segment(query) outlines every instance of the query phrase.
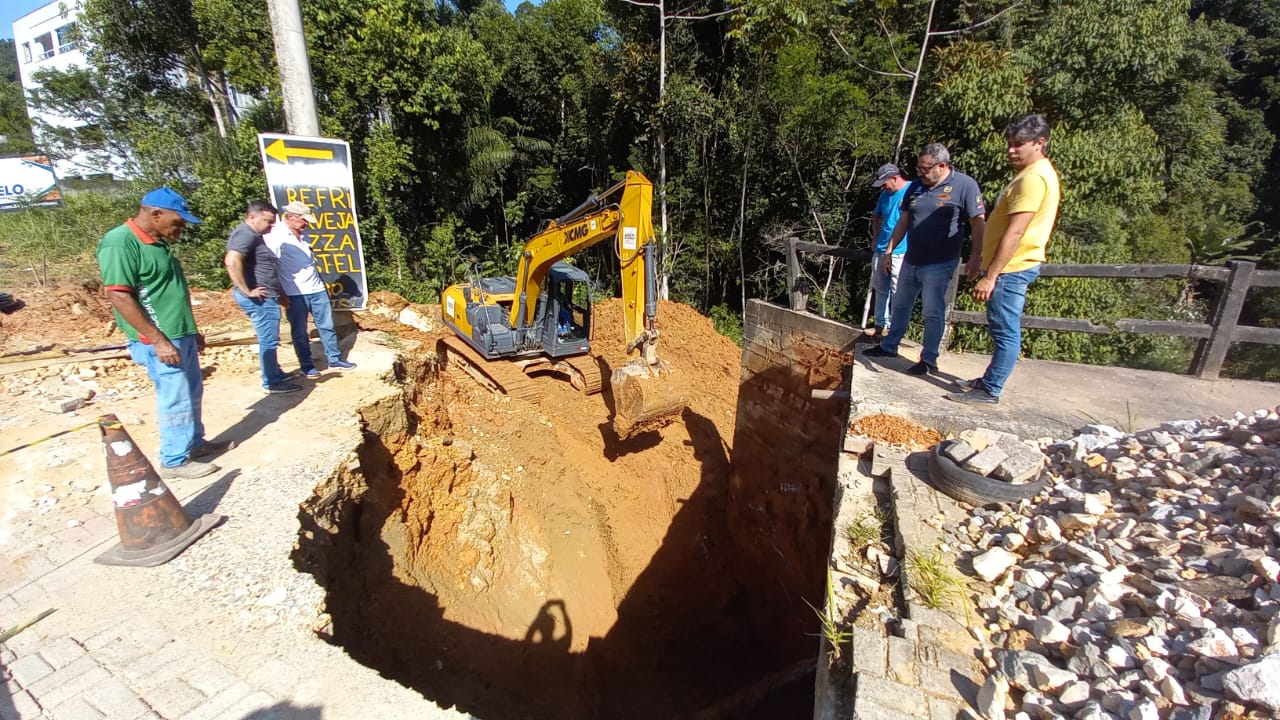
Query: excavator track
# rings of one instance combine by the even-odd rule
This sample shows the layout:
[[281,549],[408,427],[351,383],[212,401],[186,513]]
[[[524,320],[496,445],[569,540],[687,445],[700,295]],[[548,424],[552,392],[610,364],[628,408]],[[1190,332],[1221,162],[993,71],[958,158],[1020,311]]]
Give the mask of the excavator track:
[[437,350],[444,359],[447,366],[457,367],[489,390],[512,397],[532,402],[538,401],[541,396],[535,381],[528,376],[516,365],[506,361],[488,361],[463,341],[455,338],[445,338],[438,341]]
[[602,391],[603,375],[594,355],[585,355],[571,358],[565,358],[558,361],[571,367],[573,371],[570,375],[570,382],[575,388],[588,395],[596,394]]

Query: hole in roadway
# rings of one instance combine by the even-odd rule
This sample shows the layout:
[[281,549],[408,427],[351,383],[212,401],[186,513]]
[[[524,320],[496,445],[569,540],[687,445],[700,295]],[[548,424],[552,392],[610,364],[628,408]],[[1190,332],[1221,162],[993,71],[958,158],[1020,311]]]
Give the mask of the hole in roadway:
[[[764,509],[741,495],[743,478],[731,474],[725,441],[715,424],[692,409],[685,412],[678,439],[688,459],[683,488],[662,487],[644,468],[619,471],[629,448],[576,447],[574,437],[606,432],[595,427],[558,429],[533,406],[491,398],[427,364],[400,369],[405,394],[364,407],[365,440],[354,459],[323,483],[303,506],[295,562],[325,585],[330,638],[357,660],[433,700],[487,720],[621,718],[811,718],[817,622],[806,602],[821,607],[821,586],[797,593],[744,559],[753,544],[769,548],[767,564],[806,568],[807,578],[823,576],[830,529],[830,488],[819,488],[827,515],[806,530],[810,557],[787,557],[752,524],[736,522],[734,507],[753,516]],[[575,466],[561,459],[567,453],[600,455],[593,465]],[[773,518],[793,535],[806,523]],[[635,440],[642,449],[656,440]]]

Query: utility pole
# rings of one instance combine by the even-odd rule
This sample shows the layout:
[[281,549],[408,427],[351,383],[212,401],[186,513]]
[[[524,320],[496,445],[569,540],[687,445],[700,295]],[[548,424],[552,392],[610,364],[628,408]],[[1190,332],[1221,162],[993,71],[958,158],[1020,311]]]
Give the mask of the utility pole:
[[268,0],[268,5],[281,84],[283,106],[287,128],[290,134],[316,137],[320,136],[320,132],[305,36],[303,32],[299,0]]

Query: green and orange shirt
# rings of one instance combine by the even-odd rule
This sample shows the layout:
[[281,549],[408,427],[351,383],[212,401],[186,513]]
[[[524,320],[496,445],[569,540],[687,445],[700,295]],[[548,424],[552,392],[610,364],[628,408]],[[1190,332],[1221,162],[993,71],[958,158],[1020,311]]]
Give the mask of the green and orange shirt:
[[[191,306],[189,289],[179,261],[172,254],[168,245],[161,239],[151,237],[130,219],[107,233],[100,242],[96,253],[105,289],[128,291],[138,302],[142,309],[166,337],[172,339],[198,334]],[[148,343],[152,340],[142,336],[116,311],[116,322],[129,339]]]

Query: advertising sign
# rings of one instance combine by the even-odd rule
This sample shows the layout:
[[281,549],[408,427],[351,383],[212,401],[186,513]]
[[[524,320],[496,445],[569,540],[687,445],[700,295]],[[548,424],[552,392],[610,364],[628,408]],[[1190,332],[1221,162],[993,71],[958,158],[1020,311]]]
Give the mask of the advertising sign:
[[351,157],[348,143],[342,140],[263,133],[258,135],[267,183],[273,204],[281,209],[290,202],[299,201],[309,206],[319,221],[306,232],[317,260],[319,273],[327,288],[335,309],[359,310],[365,307],[368,295],[363,254],[357,224]]
[[63,201],[52,164],[47,156],[39,155],[26,155],[0,158],[0,211],[15,211],[33,207],[53,207],[62,206]]

